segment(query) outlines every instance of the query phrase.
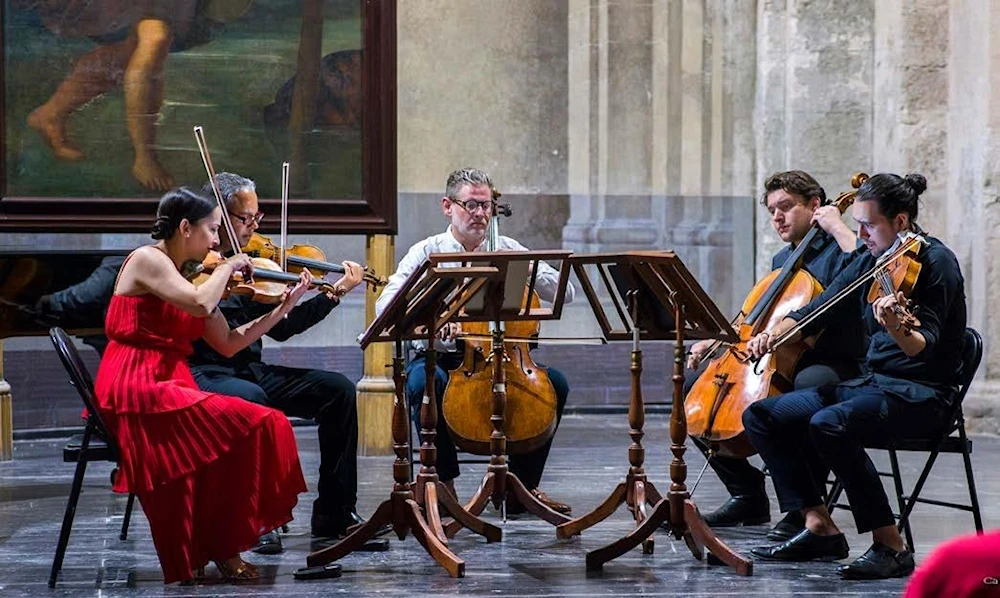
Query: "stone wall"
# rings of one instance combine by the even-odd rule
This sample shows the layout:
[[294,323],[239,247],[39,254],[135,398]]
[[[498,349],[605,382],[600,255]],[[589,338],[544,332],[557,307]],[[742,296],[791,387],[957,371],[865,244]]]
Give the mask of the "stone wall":
[[[763,179],[774,171],[798,168],[813,173],[832,197],[847,188],[854,171],[922,172],[930,180],[919,222],[954,248],[964,271],[970,322],[986,339],[986,357],[969,399],[969,413],[981,429],[998,430],[995,412],[1000,389],[1000,326],[994,312],[1000,305],[1000,201],[995,180],[1000,174],[1000,44],[1000,3],[972,0],[532,0],[399,0],[399,234],[395,244],[397,259],[412,243],[445,227],[438,203],[448,171],[470,165],[488,169],[516,211],[502,229],[531,247],[597,251],[674,248],[725,313],[734,313],[747,290],[767,269],[780,244],[756,199]],[[268,344],[271,354],[300,360],[312,350],[319,361],[360,359],[353,340],[363,325],[363,297],[351,295],[328,322],[282,345]],[[0,245],[117,248],[142,241],[141,236],[7,235]],[[545,324],[543,334],[576,335],[596,333],[596,324],[583,301],[565,309],[563,321]],[[363,237],[316,237],[298,239],[321,245],[331,259],[364,259]],[[591,350],[577,347],[560,353],[544,348],[546,360],[585,375]],[[578,386],[597,402],[616,401],[619,381],[608,380],[604,391],[583,380]],[[6,342],[8,351],[43,349],[44,338]]]

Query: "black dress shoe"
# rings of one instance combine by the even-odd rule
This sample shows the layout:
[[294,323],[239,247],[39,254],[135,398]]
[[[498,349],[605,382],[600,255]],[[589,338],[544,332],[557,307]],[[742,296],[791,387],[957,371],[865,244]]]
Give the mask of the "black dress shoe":
[[[324,538],[344,538],[349,532],[349,528],[366,523],[366,520],[352,509],[336,516],[325,515],[314,512],[311,521],[311,532],[313,537]],[[391,532],[392,527],[387,524],[379,528],[376,533],[377,537]]]
[[790,539],[802,531],[805,526],[805,522],[804,517],[799,510],[791,511],[768,532],[766,537],[769,540],[780,542]]
[[277,530],[273,530],[260,537],[258,543],[250,550],[255,553],[265,555],[275,555],[283,552],[283,548],[281,540]]
[[829,561],[842,559],[847,557],[849,553],[849,548],[845,537],[842,533],[829,536],[816,535],[807,529],[803,529],[798,535],[778,545],[752,548],[751,553],[760,558],[770,560],[793,561],[797,562],[814,560]]
[[907,550],[898,552],[883,544],[875,542],[863,555],[849,564],[839,567],[838,572],[843,579],[883,579],[903,577],[910,575],[914,570],[914,561],[913,554]]
[[731,527],[741,525],[758,525],[770,522],[770,515],[769,502],[766,496],[759,496],[739,495],[731,498],[719,508],[703,517],[705,521],[710,527]]

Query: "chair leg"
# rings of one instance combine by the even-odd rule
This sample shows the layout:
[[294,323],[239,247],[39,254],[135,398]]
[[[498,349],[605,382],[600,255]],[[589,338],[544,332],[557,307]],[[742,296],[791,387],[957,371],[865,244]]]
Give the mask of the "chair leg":
[[972,468],[970,452],[968,449],[968,442],[964,425],[964,421],[958,425],[959,435],[962,446],[962,452],[964,464],[970,496],[971,505],[976,530],[979,535],[983,535],[983,525],[977,491],[975,485],[974,476]]
[[939,453],[939,449],[935,449],[930,454],[919,477],[910,494],[909,499],[904,501],[905,506],[900,514],[900,518],[896,528],[902,531],[908,527],[909,523],[909,517],[914,507],[933,466]]
[[89,442],[89,428],[87,429],[79,457],[61,529],[48,583],[49,588],[54,588],[58,574],[61,569],[69,539],[77,505],[87,464],[86,447]]
[[835,508],[838,501],[843,490],[843,486],[839,479],[840,478],[835,478],[834,482],[828,494],[826,504],[828,512],[832,513]]
[[897,453],[893,448],[888,449],[894,485],[900,517],[901,526],[905,534],[906,544],[908,551],[913,552],[914,546],[910,524],[908,518],[904,523],[902,520],[902,514],[905,508],[906,501],[903,494],[903,488]]
[[127,503],[120,534],[120,541],[126,541],[135,498],[135,493],[130,493],[128,497]]

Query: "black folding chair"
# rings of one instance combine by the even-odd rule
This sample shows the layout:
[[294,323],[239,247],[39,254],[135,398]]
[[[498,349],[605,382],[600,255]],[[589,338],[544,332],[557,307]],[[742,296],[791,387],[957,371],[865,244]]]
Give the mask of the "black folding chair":
[[[924,503],[972,512],[977,534],[983,534],[983,524],[971,461],[972,443],[966,434],[962,404],[982,359],[983,343],[980,334],[972,328],[966,328],[959,387],[956,391],[948,423],[936,438],[888,438],[866,444],[866,448],[887,450],[892,472],[878,472],[881,476],[893,478],[899,513],[894,514],[898,521],[897,528],[905,534],[907,548],[912,551],[914,546],[909,517],[916,503]],[[971,504],[965,504],[919,497],[936,459],[940,453],[962,454]],[[910,495],[904,494],[897,455],[897,451],[916,451],[930,453]],[[826,507],[831,511],[836,507],[851,508],[847,505],[837,503],[843,489],[839,480],[835,480],[829,494]]]
[[[48,583],[49,588],[54,588],[58,574],[62,566],[87,465],[91,461],[106,461],[118,463],[119,451],[114,439],[101,419],[97,411],[92,378],[68,335],[58,326],[49,330],[50,337],[63,364],[70,376],[70,384],[76,388],[87,410],[88,415],[84,432],[72,437],[63,451],[63,462],[76,462],[77,464]],[[122,541],[126,540],[135,497],[131,492],[128,499],[120,535]],[[116,467],[110,476],[113,485],[117,472]]]

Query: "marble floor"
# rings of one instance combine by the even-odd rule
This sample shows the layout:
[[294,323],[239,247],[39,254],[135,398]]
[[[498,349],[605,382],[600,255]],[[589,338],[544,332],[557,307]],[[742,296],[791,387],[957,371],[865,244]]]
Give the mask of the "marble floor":
[[[606,565],[600,575],[585,572],[584,554],[625,534],[632,527],[625,508],[574,540],[557,540],[552,526],[524,514],[503,523],[491,508],[484,517],[503,526],[504,541],[491,545],[464,530],[451,542],[452,549],[466,561],[467,577],[453,580],[427,556],[412,536],[403,541],[392,539],[389,552],[352,554],[342,560],[343,575],[340,579],[295,581],[291,573],[304,565],[309,550],[308,519],[312,495],[301,495],[282,555],[246,557],[260,567],[262,579],[256,586],[223,585],[211,566],[207,582],[196,587],[164,586],[146,521],[137,507],[127,542],[118,539],[126,497],[109,492],[109,464],[100,463],[89,468],[63,570],[55,591],[45,587],[74,466],[61,462],[62,440],[17,441],[14,461],[0,464],[0,596],[238,596],[269,595],[406,596],[430,595],[572,597],[607,596],[899,596],[906,581],[841,582],[830,563],[800,564],[756,562],[754,577],[743,578],[722,567],[710,567],[693,559],[683,542],[657,533],[655,555],[644,555],[637,549]],[[569,415],[562,421],[543,481],[543,488],[555,497],[572,503],[577,514],[596,506],[626,473],[627,425],[625,415]],[[943,540],[974,530],[970,514],[921,504],[912,518],[918,561]],[[974,437],[974,468],[987,529],[1000,525],[1000,481],[989,463],[1000,458],[1000,438]],[[391,489],[391,457],[360,457],[359,510],[367,516]],[[664,493],[668,487],[668,429],[665,415],[650,415],[646,425],[647,472]],[[925,496],[961,499],[967,493],[959,456],[941,456]],[[764,543],[765,526],[722,529],[718,535],[738,550],[748,553],[751,547]],[[712,472],[708,472],[693,496],[704,513],[721,503],[727,494]],[[313,478],[319,452],[314,427],[295,428],[308,480]],[[834,516],[848,535],[852,559],[868,549],[869,539],[856,534],[850,513],[839,511]],[[466,464],[456,486],[463,498],[471,494],[482,477],[484,464]],[[915,479],[923,455],[902,454],[904,479]],[[705,460],[689,450],[689,487]],[[875,453],[876,464],[888,464],[884,453]],[[772,500],[772,517],[780,517]]]

